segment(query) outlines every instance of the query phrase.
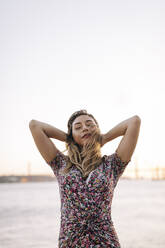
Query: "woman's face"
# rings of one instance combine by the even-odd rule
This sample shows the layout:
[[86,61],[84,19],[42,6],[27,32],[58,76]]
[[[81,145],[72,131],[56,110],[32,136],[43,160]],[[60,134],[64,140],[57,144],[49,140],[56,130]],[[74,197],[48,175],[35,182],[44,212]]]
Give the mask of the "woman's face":
[[97,126],[93,118],[87,115],[80,115],[73,121],[72,126],[72,135],[74,140],[78,145],[83,146],[89,138],[91,136],[92,132],[96,130],[97,128]]

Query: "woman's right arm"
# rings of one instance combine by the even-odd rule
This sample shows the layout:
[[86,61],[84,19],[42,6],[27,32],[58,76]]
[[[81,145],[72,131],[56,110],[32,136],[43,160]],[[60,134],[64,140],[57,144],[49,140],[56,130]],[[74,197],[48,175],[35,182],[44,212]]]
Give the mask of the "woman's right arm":
[[46,123],[41,122],[36,120],[31,120],[29,123],[29,127],[33,137],[35,143],[40,153],[46,162],[49,163],[55,158],[58,151],[58,150],[50,138],[54,138],[61,141],[65,142],[66,140],[66,133]]

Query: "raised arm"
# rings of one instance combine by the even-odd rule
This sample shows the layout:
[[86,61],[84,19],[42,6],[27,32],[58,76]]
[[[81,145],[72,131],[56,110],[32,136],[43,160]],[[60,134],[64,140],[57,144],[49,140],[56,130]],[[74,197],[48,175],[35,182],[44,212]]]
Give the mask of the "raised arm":
[[58,150],[57,149],[53,142],[52,142],[50,138],[53,138],[62,141],[66,142],[66,133],[46,123],[41,122],[36,120],[31,120],[29,123],[29,127],[33,137],[35,143],[40,153],[46,162],[48,163],[54,159],[56,155]]
[[127,162],[131,160],[131,158],[136,146],[139,134],[141,122],[141,120],[139,116],[136,115],[132,117],[123,121],[117,125],[105,134],[102,135],[102,146],[108,142],[120,136],[124,136],[123,137],[117,149],[116,148],[116,152],[123,162]]

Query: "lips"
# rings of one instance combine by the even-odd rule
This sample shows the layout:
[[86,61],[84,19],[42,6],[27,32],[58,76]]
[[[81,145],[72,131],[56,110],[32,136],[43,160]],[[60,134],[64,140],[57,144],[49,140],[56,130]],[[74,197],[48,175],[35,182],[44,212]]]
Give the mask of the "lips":
[[91,134],[89,133],[85,134],[81,137],[83,138],[87,138],[91,136]]

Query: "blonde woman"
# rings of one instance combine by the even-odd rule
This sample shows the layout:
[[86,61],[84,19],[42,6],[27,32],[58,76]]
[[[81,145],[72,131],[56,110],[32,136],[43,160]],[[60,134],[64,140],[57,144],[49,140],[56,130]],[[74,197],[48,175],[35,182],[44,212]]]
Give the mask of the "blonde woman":
[[[124,171],[127,165],[130,161],[136,146],[139,134],[141,119],[136,115],[121,122],[105,134],[101,134],[98,123],[94,117],[85,110],[81,110],[72,114],[68,122],[68,132],[66,133],[48,124],[34,120],[30,121],[29,126],[36,145],[39,151],[46,162],[52,169],[57,179],[59,186],[61,201],[61,221],[59,237],[59,243],[58,247],[63,248],[67,248],[71,247],[78,248],[83,247],[88,248],[101,248],[105,247],[114,248],[121,248],[120,243],[111,218],[111,207],[114,190],[120,177]],[[123,137],[114,154],[101,156],[101,147],[106,143],[120,136],[124,136]],[[58,150],[50,138],[56,139],[66,143],[67,155]]]

